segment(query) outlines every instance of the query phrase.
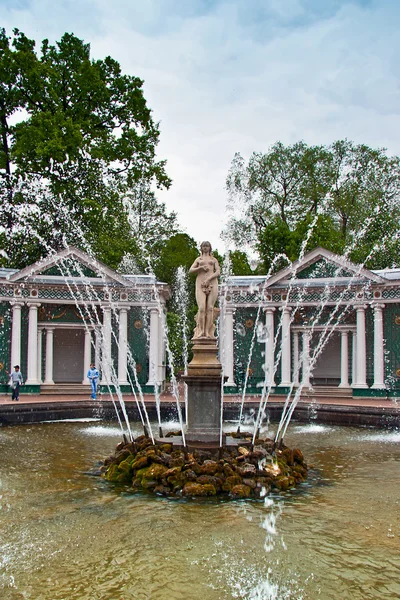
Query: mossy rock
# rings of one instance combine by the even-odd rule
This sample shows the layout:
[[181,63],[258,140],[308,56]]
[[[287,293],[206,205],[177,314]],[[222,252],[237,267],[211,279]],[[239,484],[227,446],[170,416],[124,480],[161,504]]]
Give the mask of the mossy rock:
[[256,483],[255,479],[245,478],[243,478],[243,485],[245,485],[249,487],[253,490],[257,487],[257,483]]
[[294,465],[294,454],[292,450],[288,448],[284,448],[286,449],[282,452],[282,456],[287,465],[292,466]]
[[159,494],[165,496],[170,496],[171,494],[171,490],[169,487],[162,484],[158,484],[158,485],[154,487],[153,491],[157,494]]
[[190,469],[186,469],[188,470],[183,471],[183,476],[186,481],[195,481],[197,480],[197,476],[194,470]]
[[278,476],[275,480],[274,482],[274,486],[281,491],[287,491],[291,486],[292,488],[294,484],[294,480],[293,477],[282,476]]
[[118,464],[123,461],[131,454],[129,450],[127,449],[122,449],[116,454],[115,459],[115,463]]
[[113,463],[115,464],[110,465],[110,466],[104,475],[105,479],[109,481],[117,481],[117,479],[120,474],[120,472],[117,464]]
[[198,497],[211,496],[216,495],[216,490],[214,486],[209,484],[202,485],[197,483],[187,482],[182,490],[182,496]]
[[214,486],[217,491],[221,491],[223,482],[219,477],[208,475],[202,474],[204,475],[200,475],[197,479],[197,483],[204,485],[210,485]]
[[236,485],[232,488],[230,493],[232,497],[237,498],[247,498],[251,496],[251,488],[248,486],[243,484],[239,484],[237,485]]
[[180,466],[174,466],[176,467],[171,467],[167,469],[164,473],[164,477],[169,478],[167,477],[174,476],[174,477],[181,473],[182,469],[182,467]]
[[129,473],[127,472],[123,473],[120,473],[117,477],[115,481],[118,483],[122,484],[127,485],[131,483],[131,478]]
[[144,479],[143,477],[141,485],[143,489],[150,490],[154,489],[158,484],[158,481],[154,479]]
[[132,465],[130,461],[129,463],[129,458],[131,457],[129,457],[123,461],[120,463],[119,463],[118,467],[121,472],[124,473],[131,475],[132,475]]
[[295,463],[300,464],[302,465],[304,462],[304,458],[303,454],[300,449],[296,449],[298,448],[294,449],[293,450],[293,459]]
[[140,470],[137,474],[139,477],[139,472],[142,479],[142,481],[147,480],[157,480],[162,478],[166,472],[168,470],[166,466],[157,463],[153,463],[148,467]]
[[225,477],[229,477],[235,475],[235,472],[229,464],[225,464],[223,468],[223,470]]
[[136,460],[135,461],[131,463],[131,466],[132,470],[137,471],[141,470],[149,465],[149,460],[147,456],[143,456],[136,458]]
[[222,486],[222,490],[225,491],[230,492],[233,488],[234,486],[242,484],[242,478],[238,475],[232,475],[234,476],[227,477],[223,483]]
[[257,469],[255,465],[249,463],[245,463],[245,464],[237,468],[237,473],[242,477],[255,477],[257,472]]
[[200,474],[213,475],[218,471],[220,467],[218,463],[216,461],[210,460],[205,460],[203,464],[203,465],[200,466]]
[[171,445],[173,444],[169,444],[165,443],[167,444],[161,444],[159,447],[160,451],[163,452],[168,453],[166,454],[171,454],[173,446]]

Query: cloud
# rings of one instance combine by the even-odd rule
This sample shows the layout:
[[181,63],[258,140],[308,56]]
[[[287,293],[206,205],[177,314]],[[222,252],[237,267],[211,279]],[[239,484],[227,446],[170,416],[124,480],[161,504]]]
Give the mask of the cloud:
[[199,0],[144,0],[140,1],[74,0],[55,4],[45,0],[35,1],[4,4],[3,23],[9,31],[16,26],[35,39],[58,39],[64,31],[70,31],[90,42],[93,56],[99,58],[109,54],[120,62],[123,70],[145,79],[144,92],[155,118],[162,123],[158,157],[167,159],[167,169],[174,182],[171,190],[158,196],[172,210],[176,210],[188,233],[198,241],[209,238],[214,247],[223,248],[219,235],[225,215],[226,194],[223,185],[234,153],[239,150],[246,158],[254,151],[266,151],[277,139],[289,144],[301,139],[309,143],[325,144],[344,137],[376,147],[387,147],[390,154],[400,154],[400,97],[398,57],[400,48],[397,27],[400,11],[397,0],[324,0],[231,0],[221,1]]

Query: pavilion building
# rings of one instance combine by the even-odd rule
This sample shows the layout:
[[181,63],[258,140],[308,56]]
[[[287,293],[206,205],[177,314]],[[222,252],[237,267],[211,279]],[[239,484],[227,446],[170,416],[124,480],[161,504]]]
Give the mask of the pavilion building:
[[165,355],[164,332],[165,307],[169,294],[168,286],[149,275],[122,275],[76,248],[71,247],[21,270],[0,268],[0,391],[7,391],[7,374],[18,363],[26,382],[21,391],[31,393],[62,391],[69,393],[82,391],[82,384],[89,384],[86,375],[91,362],[95,362],[101,373],[101,383],[114,389],[117,383],[123,392],[139,386],[145,391],[153,391],[156,385],[161,387],[165,379]]
[[400,269],[368,270],[322,248],[317,248],[270,277],[261,276],[231,277],[221,288],[220,354],[227,380],[225,389],[232,392],[240,390],[245,385],[249,393],[261,393],[264,387],[272,393],[286,394],[300,385],[305,389],[332,388],[338,395],[361,396],[397,396],[400,391]]

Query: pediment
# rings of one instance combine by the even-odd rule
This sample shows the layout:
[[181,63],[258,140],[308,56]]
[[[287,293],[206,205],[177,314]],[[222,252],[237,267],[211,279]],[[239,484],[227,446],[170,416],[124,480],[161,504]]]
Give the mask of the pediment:
[[373,283],[385,283],[385,279],[369,270],[348,260],[343,257],[321,247],[318,247],[305,255],[300,259],[294,262],[271,277],[268,281],[267,287],[275,286],[293,279],[300,280],[320,280],[324,284],[327,280],[342,279],[349,279],[355,284],[359,281],[369,281]]
[[43,259],[13,274],[9,280],[13,282],[24,281],[33,283],[41,278],[53,277],[63,279],[80,278],[95,278],[103,280],[108,283],[115,283],[124,286],[128,286],[129,282],[116,272],[108,267],[103,263],[85,253],[77,248],[72,246]]

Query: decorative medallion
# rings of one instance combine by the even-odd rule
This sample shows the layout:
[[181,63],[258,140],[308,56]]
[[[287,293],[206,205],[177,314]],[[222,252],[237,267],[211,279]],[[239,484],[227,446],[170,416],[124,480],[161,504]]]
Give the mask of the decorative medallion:
[[31,296],[33,297],[37,297],[38,295],[38,290],[34,289],[32,290],[31,291]]
[[136,320],[134,323],[134,327],[137,329],[142,329],[143,327],[143,322],[140,320]]
[[285,294],[284,293],[281,297],[283,301],[286,301],[287,299],[287,295]]
[[4,366],[4,365],[1,361],[0,363],[0,370],[3,370]]
[[247,319],[245,322],[245,327],[249,329],[253,327],[254,323],[255,322],[251,319]]
[[381,292],[377,291],[375,291],[374,294],[374,298],[381,298]]
[[142,371],[142,365],[137,363],[136,364],[136,371],[137,373],[141,373]]
[[0,316],[0,325],[1,327],[4,323],[4,317],[2,316]]
[[395,319],[395,324],[400,325],[400,316],[396,316]]
[[121,293],[120,298],[122,300],[127,300],[128,298],[128,297],[126,293]]
[[250,378],[253,374],[253,369],[249,367],[247,370],[248,376],[250,376]]
[[399,377],[400,377],[400,368],[396,370],[396,376]]
[[232,299],[233,298],[229,295],[226,296],[226,301],[230,302]]

